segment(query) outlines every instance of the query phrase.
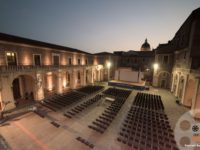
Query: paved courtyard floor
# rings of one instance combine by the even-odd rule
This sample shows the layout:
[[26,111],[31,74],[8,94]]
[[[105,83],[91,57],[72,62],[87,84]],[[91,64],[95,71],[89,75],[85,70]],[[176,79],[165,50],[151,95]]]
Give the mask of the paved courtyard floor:
[[[70,107],[62,111],[58,112],[54,112],[43,107],[39,108],[45,115],[44,119],[40,116],[33,112],[28,112],[4,123],[0,125],[0,134],[5,140],[9,145],[10,149],[17,150],[87,150],[91,149],[86,145],[75,139],[78,137],[82,137],[94,145],[93,149],[98,150],[120,150],[125,149],[116,140],[124,119],[138,91],[134,90],[132,92],[114,120],[105,133],[101,134],[94,131],[88,128],[92,121],[94,121],[98,115],[102,113],[105,108],[110,104],[106,102],[101,102],[95,104],[85,111],[77,115],[73,119],[66,118],[63,114],[63,112],[68,110]],[[175,98],[169,91],[161,89],[157,89],[151,88],[150,91],[144,91],[150,93],[161,95],[163,103],[164,103],[165,111],[168,116],[171,126],[174,130],[177,120],[186,112],[190,110],[175,103]],[[53,121],[57,123],[61,126],[57,127],[50,123]]]

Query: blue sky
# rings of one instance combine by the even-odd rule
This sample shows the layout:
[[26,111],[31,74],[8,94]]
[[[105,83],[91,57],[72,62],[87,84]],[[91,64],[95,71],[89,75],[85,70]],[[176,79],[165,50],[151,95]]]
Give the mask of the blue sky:
[[152,48],[156,48],[159,43],[164,43],[173,38],[176,32],[192,11],[200,6],[200,0],[122,0],[47,0],[0,0],[0,32],[16,35],[28,38],[56,44],[80,49],[92,53],[104,51],[108,51],[111,52],[121,50],[127,51],[128,50],[139,50],[146,37],[147,38]]

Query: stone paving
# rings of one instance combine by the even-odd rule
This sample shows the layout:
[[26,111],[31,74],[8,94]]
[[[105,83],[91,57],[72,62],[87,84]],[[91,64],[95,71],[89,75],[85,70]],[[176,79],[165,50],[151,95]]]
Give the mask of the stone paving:
[[[95,104],[85,111],[79,114],[72,119],[66,118],[63,114],[68,108],[59,112],[53,112],[45,108],[41,110],[45,116],[44,119],[40,116],[33,112],[27,113],[12,119],[0,125],[0,132],[6,141],[13,150],[35,150],[39,149],[48,150],[60,150],[64,149],[85,150],[90,149],[89,147],[82,143],[76,140],[77,137],[81,137],[85,139],[94,145],[94,150],[121,150],[123,149],[117,141],[117,137],[121,127],[123,121],[129,109],[134,98],[138,91],[133,90],[133,91],[112,123],[104,134],[97,133],[94,131],[88,128],[88,126],[98,115],[102,113],[105,108],[110,104],[104,101],[100,103]],[[169,91],[161,89],[157,89],[151,88],[150,91],[145,91],[145,92],[158,94],[161,95],[164,104],[166,115],[167,113],[172,128],[174,128],[178,119],[186,112],[190,110],[175,103],[175,98]],[[54,121],[61,126],[57,127],[51,124],[52,121]]]

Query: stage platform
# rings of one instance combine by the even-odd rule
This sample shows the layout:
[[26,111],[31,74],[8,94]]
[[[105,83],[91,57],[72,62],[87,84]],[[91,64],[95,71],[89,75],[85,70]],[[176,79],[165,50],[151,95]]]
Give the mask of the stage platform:
[[139,83],[130,82],[122,81],[114,80],[112,80],[108,82],[109,87],[110,86],[113,86],[125,88],[139,90],[149,90],[149,87],[147,86],[145,86],[145,82]]

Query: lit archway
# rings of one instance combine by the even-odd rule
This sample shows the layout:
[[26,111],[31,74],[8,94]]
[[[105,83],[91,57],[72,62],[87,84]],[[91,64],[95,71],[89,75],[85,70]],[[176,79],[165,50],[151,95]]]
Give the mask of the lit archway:
[[20,75],[18,76],[13,80],[12,85],[13,96],[16,104],[18,107],[18,105],[30,102],[34,100],[35,90],[35,85],[34,78],[32,76],[26,75]]

